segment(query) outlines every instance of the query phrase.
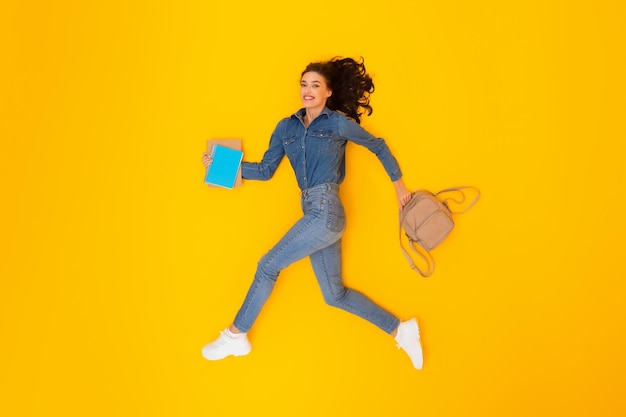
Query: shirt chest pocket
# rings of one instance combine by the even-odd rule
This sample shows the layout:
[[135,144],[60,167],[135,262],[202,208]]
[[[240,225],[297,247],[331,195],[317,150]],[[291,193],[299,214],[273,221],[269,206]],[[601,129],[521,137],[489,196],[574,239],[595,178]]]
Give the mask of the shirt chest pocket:
[[312,130],[307,136],[307,148],[308,152],[313,152],[317,154],[337,153],[341,151],[344,142],[338,138],[333,138],[333,132],[329,130]]
[[298,144],[296,140],[296,135],[291,135],[284,137],[282,140],[282,144],[286,155],[290,158],[294,157],[297,154],[298,150]]

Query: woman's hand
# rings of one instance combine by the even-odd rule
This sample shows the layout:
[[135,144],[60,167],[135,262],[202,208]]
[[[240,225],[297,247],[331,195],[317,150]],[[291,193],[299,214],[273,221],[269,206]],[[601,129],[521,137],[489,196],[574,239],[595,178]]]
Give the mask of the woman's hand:
[[205,152],[202,157],[202,162],[206,169],[207,168],[208,168],[212,161],[212,157],[206,152]]
[[397,197],[398,203],[401,209],[410,201],[412,196],[410,191],[405,186],[402,179],[393,182]]

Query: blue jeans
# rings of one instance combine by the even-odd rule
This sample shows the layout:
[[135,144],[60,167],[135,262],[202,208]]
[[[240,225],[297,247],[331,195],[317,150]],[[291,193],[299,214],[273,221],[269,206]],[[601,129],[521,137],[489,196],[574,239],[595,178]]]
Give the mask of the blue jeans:
[[401,322],[394,316],[357,291],[344,287],[341,276],[341,240],[345,227],[345,213],[338,196],[338,184],[322,184],[305,190],[301,194],[301,206],[304,214],[273,248],[261,258],[251,286],[243,303],[234,320],[235,327],[243,332],[248,332],[251,328],[272,291],[281,270],[304,257],[309,256],[317,279],[326,303],[352,313],[374,324],[387,333],[392,333]]

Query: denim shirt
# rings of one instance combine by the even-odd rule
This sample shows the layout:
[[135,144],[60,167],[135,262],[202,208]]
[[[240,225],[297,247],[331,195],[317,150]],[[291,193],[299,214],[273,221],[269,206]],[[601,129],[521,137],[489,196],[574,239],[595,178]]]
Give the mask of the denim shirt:
[[382,138],[376,138],[354,121],[335,111],[325,108],[319,116],[306,129],[303,119],[306,109],[302,109],[279,122],[271,136],[269,146],[259,163],[242,162],[242,177],[246,179],[267,180],[273,176],[282,158],[286,155],[294,171],[301,190],[325,183],[341,184],[345,176],[345,149],[347,140],[365,147],[377,156],[392,181],[400,179],[402,174],[397,161]]

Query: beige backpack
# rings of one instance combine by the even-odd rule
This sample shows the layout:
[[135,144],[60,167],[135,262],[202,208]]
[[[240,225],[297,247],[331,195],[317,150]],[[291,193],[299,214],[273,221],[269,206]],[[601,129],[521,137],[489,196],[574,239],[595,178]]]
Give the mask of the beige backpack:
[[[430,276],[434,271],[435,263],[430,251],[442,243],[454,228],[454,222],[452,214],[464,213],[476,203],[480,197],[480,191],[474,187],[456,187],[443,190],[435,194],[426,190],[413,191],[411,200],[400,211],[399,217],[400,227],[400,246],[412,269],[424,277]],[[414,261],[404,247],[402,241],[402,230],[405,231],[411,249],[425,261],[427,270],[423,270],[416,266]],[[453,201],[460,205],[466,201],[466,190],[474,190],[476,197],[463,211],[453,211],[449,208],[448,201]],[[453,193],[461,196],[460,200],[452,197],[440,198],[440,194]]]

